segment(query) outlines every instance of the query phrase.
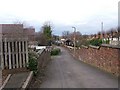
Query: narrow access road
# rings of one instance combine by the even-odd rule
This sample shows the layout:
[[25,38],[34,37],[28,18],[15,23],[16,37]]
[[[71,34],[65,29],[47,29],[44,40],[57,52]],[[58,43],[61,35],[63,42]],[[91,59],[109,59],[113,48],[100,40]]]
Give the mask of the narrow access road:
[[79,60],[75,60],[69,53],[65,48],[61,47],[59,47],[61,50],[61,54],[57,56],[54,56],[52,59],[52,60],[47,67],[46,74],[46,78],[43,82],[39,87],[40,88],[118,88],[118,79],[115,77],[103,71],[89,65],[84,63]]

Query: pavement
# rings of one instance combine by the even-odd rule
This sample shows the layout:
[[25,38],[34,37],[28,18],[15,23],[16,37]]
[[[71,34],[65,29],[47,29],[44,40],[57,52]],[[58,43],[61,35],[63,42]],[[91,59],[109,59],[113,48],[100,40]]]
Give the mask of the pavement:
[[7,88],[21,88],[25,81],[29,75],[30,72],[25,72],[21,73],[17,73],[12,75],[5,86],[4,89]]
[[112,75],[99,69],[84,63],[82,61],[74,59],[70,54],[65,48],[61,47],[59,47],[61,50],[61,54],[57,56],[52,57],[52,60],[47,67],[45,72],[46,76],[45,79],[41,85],[40,84],[36,87],[43,88],[118,88],[118,79]]

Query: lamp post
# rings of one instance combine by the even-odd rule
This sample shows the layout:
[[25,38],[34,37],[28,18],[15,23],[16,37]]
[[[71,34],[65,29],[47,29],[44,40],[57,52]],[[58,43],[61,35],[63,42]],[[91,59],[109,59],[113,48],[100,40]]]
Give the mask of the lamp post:
[[101,22],[101,39],[103,39],[103,33],[102,35],[103,31],[103,22]]
[[76,34],[75,36],[76,31],[76,27],[72,27],[74,30],[74,57],[75,55],[75,50],[76,42],[75,44],[76,38],[75,39]]

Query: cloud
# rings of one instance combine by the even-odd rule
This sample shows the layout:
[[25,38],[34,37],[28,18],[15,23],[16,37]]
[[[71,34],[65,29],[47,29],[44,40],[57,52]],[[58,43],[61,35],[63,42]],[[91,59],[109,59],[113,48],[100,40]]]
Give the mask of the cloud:
[[105,25],[104,28],[106,29],[117,26],[117,19],[118,5],[118,1],[120,0],[108,0],[110,1],[104,0],[0,0],[0,23],[11,23],[16,20],[25,21],[34,26],[35,27],[37,32],[39,29],[45,21],[51,21],[54,25],[54,33],[59,34],[64,30],[67,30],[72,31],[71,27],[74,26],[76,26],[78,30],[79,30],[83,33],[89,33],[98,32],[96,31],[100,30],[100,23],[103,21]]

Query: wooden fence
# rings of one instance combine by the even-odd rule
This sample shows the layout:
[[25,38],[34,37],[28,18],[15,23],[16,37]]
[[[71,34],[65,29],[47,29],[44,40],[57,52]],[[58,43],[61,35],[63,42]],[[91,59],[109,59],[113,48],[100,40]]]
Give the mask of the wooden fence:
[[2,39],[2,41],[0,43],[0,56],[1,66],[2,70],[6,69],[10,69],[21,68],[26,67],[26,63],[28,62],[28,44],[27,39],[23,38],[25,39],[21,38],[23,39],[19,38],[21,39],[6,38],[8,39],[4,38],[6,39]]

